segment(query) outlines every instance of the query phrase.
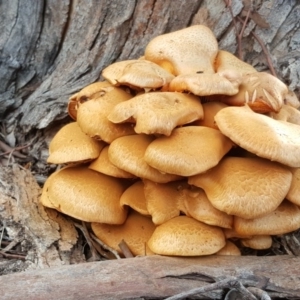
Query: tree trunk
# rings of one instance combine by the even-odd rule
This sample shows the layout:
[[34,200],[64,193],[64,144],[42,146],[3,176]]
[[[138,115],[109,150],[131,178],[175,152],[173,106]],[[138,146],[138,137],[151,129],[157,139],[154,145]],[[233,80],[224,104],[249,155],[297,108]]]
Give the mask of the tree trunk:
[[[9,147],[24,146],[19,152],[15,151],[5,158],[0,155],[0,165],[9,167],[0,170],[0,221],[0,228],[13,240],[18,241],[27,252],[27,260],[18,259],[14,269],[5,261],[0,261],[0,270],[2,274],[33,268],[43,268],[49,266],[68,264],[85,261],[82,255],[83,249],[75,245],[78,237],[72,223],[60,216],[39,206],[38,201],[40,190],[30,173],[42,184],[55,167],[46,163],[49,142],[59,127],[69,120],[66,108],[69,97],[87,85],[101,79],[101,72],[103,68],[115,61],[142,57],[146,45],[155,36],[197,24],[204,24],[211,28],[218,40],[220,48],[240,55],[243,60],[251,64],[259,71],[269,71],[272,64],[278,76],[300,97],[300,3],[296,0],[280,1],[276,0],[262,1],[258,0],[252,1],[250,19],[241,35],[239,44],[236,36],[243,29],[239,18],[245,19],[251,0],[232,0],[228,7],[223,0],[126,0],[66,0],[26,0],[0,1],[0,148],[5,153],[5,145]],[[299,244],[290,253],[299,253]],[[15,162],[20,163],[25,169],[12,164]],[[0,256],[6,257],[4,251]],[[69,228],[67,232],[61,228]]]

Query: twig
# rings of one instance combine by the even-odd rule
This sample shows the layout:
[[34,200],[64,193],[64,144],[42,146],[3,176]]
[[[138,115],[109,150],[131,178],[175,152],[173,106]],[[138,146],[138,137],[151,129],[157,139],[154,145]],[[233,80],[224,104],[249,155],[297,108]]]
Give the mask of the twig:
[[101,258],[93,245],[91,238],[87,229],[86,226],[85,222],[82,222],[82,225],[78,224],[79,223],[74,222],[75,227],[76,227],[81,230],[81,231],[83,234],[90,249],[92,257],[90,260],[93,261],[99,261]]
[[94,240],[104,249],[112,253],[117,259],[121,259],[121,258],[116,250],[112,249],[112,248],[105,244],[98,238],[92,233],[90,233],[90,235],[93,239]]
[[18,150],[21,150],[26,148],[30,146],[30,143],[26,145],[13,148],[4,143],[5,142],[0,141],[0,148],[6,152],[0,153],[0,156],[4,156],[10,154],[11,154],[19,158],[26,158],[26,156],[20,153]]
[[124,239],[122,239],[122,240],[118,245],[124,255],[125,258],[133,258],[134,256],[128,246]]
[[14,254],[7,253],[0,251],[0,255],[6,258],[12,258],[24,260],[26,259],[26,255]]
[[267,292],[255,287],[248,287],[247,289],[254,295],[261,300],[271,300],[271,298],[268,294]]
[[20,240],[19,238],[17,238],[15,239],[8,244],[5,248],[1,249],[1,251],[2,253],[7,252],[9,251],[22,241],[24,239]]
[[198,288],[193,289],[189,291],[178,294],[171,297],[166,298],[165,300],[180,300],[186,298],[186,297],[202,293],[213,291],[219,289],[229,288],[230,289],[234,288],[238,290],[240,293],[244,295],[244,299],[253,300],[257,300],[257,298],[239,282],[236,278],[232,277],[222,280],[221,280],[215,283],[211,284]]

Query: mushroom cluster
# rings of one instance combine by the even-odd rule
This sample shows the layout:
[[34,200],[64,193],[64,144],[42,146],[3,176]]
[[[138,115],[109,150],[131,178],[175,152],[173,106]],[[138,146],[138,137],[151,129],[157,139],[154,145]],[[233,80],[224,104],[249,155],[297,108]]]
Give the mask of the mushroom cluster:
[[256,71],[253,67],[225,51],[219,50],[217,40],[209,28],[201,25],[191,27],[159,36],[150,41],[145,50],[144,56],[138,59],[116,62],[104,69],[102,75],[105,81],[93,83],[72,96],[69,101],[68,111],[74,122],[64,126],[54,137],[49,146],[48,164],[62,164],[61,168],[48,178],[43,189],[41,201],[44,205],[83,221],[90,222],[94,234],[105,243],[120,252],[118,245],[124,239],[133,255],[167,255],[194,256],[215,254],[226,255],[240,255],[240,251],[236,244],[257,249],[268,249],[272,243],[271,236],[290,232],[300,228],[300,117],[298,100],[285,84],[270,74]]

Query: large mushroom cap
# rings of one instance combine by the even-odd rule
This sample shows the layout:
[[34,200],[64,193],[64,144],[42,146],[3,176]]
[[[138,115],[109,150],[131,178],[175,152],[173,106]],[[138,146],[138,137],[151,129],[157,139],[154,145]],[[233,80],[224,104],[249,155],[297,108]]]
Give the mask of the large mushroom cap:
[[70,167],[62,169],[52,174],[47,180],[42,192],[41,201],[43,205],[50,207],[75,218],[88,222],[99,222],[113,224],[121,224],[125,221],[127,214],[127,209],[120,205],[120,198],[126,186],[119,180],[94,171],[82,166]]
[[241,234],[256,235],[278,235],[287,233],[296,230],[300,228],[300,208],[294,204],[286,200],[281,203],[277,209],[267,215],[262,217],[249,220],[244,219],[239,217],[234,217],[234,228],[236,232]]
[[286,199],[299,206],[300,206],[300,168],[291,168],[292,176],[292,182],[289,190],[286,196]]
[[136,122],[136,125],[134,129],[136,133],[155,134],[159,134],[170,135],[173,129],[177,126],[192,122],[201,118],[203,118],[203,111],[201,103],[198,97],[181,93],[171,92],[151,92],[153,93],[148,93],[137,96],[125,102],[119,104],[114,107],[108,118],[111,122],[118,123],[125,122],[133,118]]
[[121,253],[118,244],[123,240],[125,241],[133,255],[147,255],[147,246],[146,244],[155,230],[155,226],[152,222],[150,218],[142,215],[134,211],[131,211],[128,216],[124,224],[120,225],[114,225],[95,223],[91,224],[92,229],[95,234],[100,240],[114,249]]
[[129,135],[135,133],[133,127],[129,124],[115,124],[109,121],[107,117],[115,106],[118,104],[128,100],[132,97],[131,95],[120,88],[111,86],[110,87],[102,88],[102,93],[96,98],[86,102],[80,105],[77,111],[77,122],[80,127],[88,136],[105,141],[105,142],[110,143],[115,139],[121,136]]
[[126,85],[130,87],[136,88],[136,87],[145,89],[146,90],[151,89],[155,89],[160,88],[167,85],[174,77],[174,76],[158,65],[150,61],[141,59],[137,60],[129,60],[117,62],[112,64],[105,68],[102,72],[103,77],[114,85]]
[[285,197],[290,187],[292,179],[292,174],[288,169],[277,163],[258,158],[226,157],[214,168],[202,174],[199,174],[189,178],[189,183],[197,186],[203,188],[208,198],[214,207],[228,214],[239,216],[246,219],[251,219],[268,214],[276,209]]
[[200,72],[207,73],[214,73],[214,69],[213,64],[218,51],[218,43],[212,31],[208,27],[201,25],[195,25],[184,29],[158,36],[150,41],[145,50],[145,59],[154,62],[167,70],[174,75],[194,73]]
[[113,141],[110,145],[108,151],[109,160],[115,165],[119,168],[124,170],[136,176],[144,179],[148,179],[153,181],[163,183],[180,179],[180,176],[171,174],[163,173],[152,167],[147,164],[144,158],[145,151],[154,138],[143,134],[138,135],[127,136],[121,137]]
[[89,161],[98,157],[102,149],[105,145],[105,143],[94,140],[82,132],[77,122],[72,122],[62,127],[55,135],[50,143],[49,148],[49,156],[47,160],[48,163],[59,164],[69,163],[76,162],[84,162]]
[[154,253],[163,255],[184,256],[194,256],[207,255],[215,253],[225,246],[225,238],[222,229],[208,225],[186,216],[180,216],[171,219],[168,221],[157,227],[148,242],[149,247]]
[[159,137],[149,145],[145,153],[144,159],[148,164],[162,172],[184,176],[190,176],[204,172],[218,164],[218,163],[222,158],[232,147],[232,142],[219,131],[211,128],[198,126],[188,126],[174,129],[170,137]]
[[282,121],[278,121],[266,116],[254,112],[247,107],[228,107],[219,111],[215,116],[215,120],[220,131],[231,139],[235,143],[248,151],[261,157],[276,161],[291,167],[300,167],[300,126],[298,125]]

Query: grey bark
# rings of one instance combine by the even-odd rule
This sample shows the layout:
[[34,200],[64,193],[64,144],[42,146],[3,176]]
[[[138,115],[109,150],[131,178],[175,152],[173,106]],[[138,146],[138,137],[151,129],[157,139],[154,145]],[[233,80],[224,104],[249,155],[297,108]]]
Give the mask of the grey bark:
[[[299,281],[300,273],[300,259],[290,256],[256,257],[232,257],[216,256],[189,258],[184,258],[152,256],[109,261],[89,263],[20,273],[12,275],[5,275],[0,278],[1,293],[2,299],[77,299],[161,299],[197,288],[206,286],[210,284],[224,279],[233,277],[245,287],[253,287],[266,291],[272,298],[299,299],[300,295]],[[194,299],[223,299],[227,289],[219,288],[205,293],[196,295]],[[236,299],[246,299],[240,294]]]

